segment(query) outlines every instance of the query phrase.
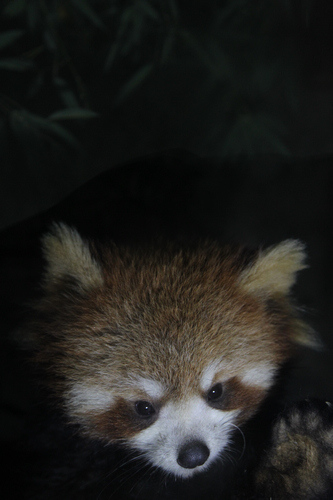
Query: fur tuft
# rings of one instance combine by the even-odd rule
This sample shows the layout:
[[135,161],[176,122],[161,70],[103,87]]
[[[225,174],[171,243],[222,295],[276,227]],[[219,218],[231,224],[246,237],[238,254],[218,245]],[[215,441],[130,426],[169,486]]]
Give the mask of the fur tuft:
[[288,295],[296,280],[296,273],[301,270],[307,267],[305,263],[306,254],[304,244],[297,240],[287,240],[279,244],[271,247],[266,250],[259,253],[257,259],[240,274],[240,283],[246,291],[256,294],[271,294]]
[[[257,259],[252,262],[241,274],[239,278],[239,282],[242,288],[248,293],[269,298],[287,299],[296,280],[296,276],[298,272],[307,267],[305,263],[306,255],[305,250],[305,246],[301,241],[289,239],[273,246],[259,253]],[[294,317],[293,339],[295,343],[317,349],[320,349],[321,345],[313,330],[299,318]]]
[[58,223],[53,225],[51,232],[45,235],[43,239],[43,250],[47,263],[45,279],[45,288],[51,290],[57,284],[66,279],[76,280],[75,281],[81,289],[85,290],[102,285],[104,280],[101,269],[99,265],[92,256],[89,246],[81,237],[77,231],[62,223]]

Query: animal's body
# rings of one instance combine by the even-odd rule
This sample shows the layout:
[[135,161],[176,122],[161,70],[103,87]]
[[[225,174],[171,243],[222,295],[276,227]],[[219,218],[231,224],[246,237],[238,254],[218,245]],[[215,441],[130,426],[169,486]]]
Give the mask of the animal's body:
[[[82,457],[86,449],[102,450],[104,458],[110,455],[110,475],[115,463],[113,445],[134,452],[166,477],[196,480],[197,476],[225,466],[231,468],[230,460],[239,461],[233,457],[234,442],[240,439],[244,447],[242,430],[259,410],[275,385],[281,370],[292,356],[297,344],[309,342],[307,330],[299,319],[290,295],[298,271],[304,268],[305,250],[300,242],[289,240],[263,251],[232,250],[213,243],[204,243],[192,248],[182,248],[175,245],[143,249],[119,248],[112,244],[101,245],[83,240],[75,230],[60,223],[43,239],[43,248],[47,264],[43,284],[43,295],[34,308],[34,315],[24,334],[32,347],[34,360],[62,416],[64,428],[74,429],[84,447],[74,447]],[[90,493],[92,487],[86,477],[81,479],[78,498],[99,498]],[[95,470],[98,453],[87,451],[86,470]],[[103,480],[99,476],[94,492],[98,492]],[[123,498],[136,498],[135,489]],[[74,498],[75,487],[71,486],[70,498]],[[180,487],[186,490],[187,481]]]

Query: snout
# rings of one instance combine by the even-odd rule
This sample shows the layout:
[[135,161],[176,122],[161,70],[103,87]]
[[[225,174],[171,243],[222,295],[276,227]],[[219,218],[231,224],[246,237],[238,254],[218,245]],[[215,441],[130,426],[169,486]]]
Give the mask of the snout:
[[204,464],[207,460],[210,454],[210,450],[204,442],[196,440],[197,441],[190,441],[181,446],[178,453],[177,463],[182,467],[186,469],[193,469]]

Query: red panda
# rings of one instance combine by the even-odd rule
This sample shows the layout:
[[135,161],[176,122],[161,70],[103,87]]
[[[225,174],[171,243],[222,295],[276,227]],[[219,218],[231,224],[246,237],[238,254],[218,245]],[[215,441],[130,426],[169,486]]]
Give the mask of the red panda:
[[68,422],[77,426],[81,435],[106,445],[116,444],[137,452],[150,464],[174,477],[189,478],[210,468],[212,464],[228,455],[234,436],[257,412],[275,384],[281,369],[292,356],[296,345],[311,342],[307,328],[299,318],[290,296],[297,272],[305,267],[305,253],[303,244],[295,240],[288,240],[267,249],[250,252],[240,248],[233,250],[208,241],[188,248],[171,244],[141,249],[84,241],[76,230],[57,223],[43,239],[43,250],[47,265],[42,285],[44,295],[35,305],[34,317],[24,332],[33,348],[33,361],[42,370],[44,380],[59,403]]

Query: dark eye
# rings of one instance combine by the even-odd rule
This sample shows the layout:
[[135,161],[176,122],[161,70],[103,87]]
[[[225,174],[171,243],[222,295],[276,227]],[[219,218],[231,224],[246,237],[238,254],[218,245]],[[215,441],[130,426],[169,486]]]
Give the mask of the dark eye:
[[151,403],[146,401],[137,401],[135,404],[135,409],[137,413],[140,417],[147,418],[148,418],[154,415],[156,411],[155,409]]
[[223,394],[223,390],[222,385],[221,383],[217,383],[210,389],[207,395],[207,397],[208,401],[213,402],[217,401],[221,398]]

